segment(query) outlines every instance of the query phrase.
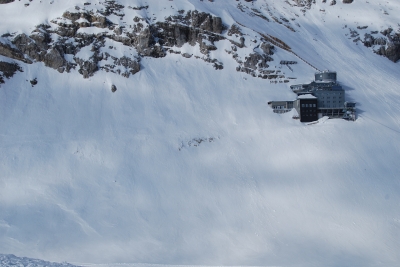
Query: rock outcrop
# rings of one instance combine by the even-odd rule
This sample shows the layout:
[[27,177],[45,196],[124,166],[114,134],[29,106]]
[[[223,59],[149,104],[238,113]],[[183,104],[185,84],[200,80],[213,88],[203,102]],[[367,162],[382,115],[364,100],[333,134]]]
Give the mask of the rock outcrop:
[[29,64],[29,63],[33,63],[30,60],[26,59],[25,58],[24,54],[19,50],[12,47],[11,46],[10,44],[5,44],[0,42],[0,55],[13,59],[19,60]]
[[393,29],[389,28],[380,32],[381,36],[376,37],[373,35],[378,34],[378,31],[364,34],[364,38],[361,42],[367,47],[371,47],[376,54],[381,55],[387,57],[390,61],[396,62],[400,60],[400,33],[393,33]]
[[[222,19],[203,12],[193,11],[179,11],[178,15],[168,17],[163,21],[152,24],[143,18],[135,17],[133,27],[127,28],[115,25],[106,17],[112,14],[123,17],[123,6],[111,1],[105,1],[105,9],[97,12],[88,11],[76,7],[76,11],[65,11],[62,16],[51,21],[56,27],[52,29],[51,25],[39,25],[29,36],[23,33],[16,36],[8,36],[9,43],[0,43],[0,55],[28,63],[37,62],[43,62],[46,66],[62,72],[77,68],[78,72],[85,78],[92,76],[100,69],[116,73],[128,77],[140,71],[140,57],[152,57],[156,58],[165,57],[170,47],[181,47],[187,43],[193,46],[199,43],[200,51],[206,56],[204,60],[214,63],[216,69],[223,69],[222,62],[212,62],[208,57],[209,51],[216,50],[215,42],[225,39],[221,34],[226,27],[222,24]],[[104,50],[106,39],[121,43],[125,46],[135,48],[139,55],[131,58],[125,56],[118,58]],[[91,27],[102,28],[102,32],[94,34],[78,30]],[[89,56],[80,56],[78,52],[91,46]],[[56,36],[56,40],[52,40],[52,36]]]
[[392,43],[388,45],[388,46],[385,50],[384,55],[389,59],[394,62],[398,62],[396,61],[400,60],[400,43]]
[[22,70],[19,65],[15,63],[11,63],[0,61],[0,84],[5,83],[4,78],[10,78],[18,71],[22,72]]
[[5,4],[10,3],[16,1],[14,0],[0,0],[0,4]]

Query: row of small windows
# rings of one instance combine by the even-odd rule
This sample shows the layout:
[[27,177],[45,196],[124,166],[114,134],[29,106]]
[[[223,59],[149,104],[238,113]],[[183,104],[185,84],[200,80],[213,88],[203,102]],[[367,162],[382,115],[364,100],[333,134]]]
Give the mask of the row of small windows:
[[286,107],[284,106],[273,106],[273,109],[286,109]]
[[[332,97],[328,96],[326,98],[329,99]],[[334,96],[331,98],[336,99],[336,97]],[[325,97],[323,96],[320,98],[324,99]],[[342,97],[337,97],[340,98]]]
[[[341,96],[342,96],[342,93],[337,93],[333,92],[335,93],[329,93],[330,96],[334,95],[332,96],[338,96],[336,95]],[[321,95],[319,96],[324,97],[325,94],[325,96],[329,94],[328,93],[324,93],[323,95],[319,94],[317,95]]]
[[302,107],[316,107],[316,104],[302,104]]

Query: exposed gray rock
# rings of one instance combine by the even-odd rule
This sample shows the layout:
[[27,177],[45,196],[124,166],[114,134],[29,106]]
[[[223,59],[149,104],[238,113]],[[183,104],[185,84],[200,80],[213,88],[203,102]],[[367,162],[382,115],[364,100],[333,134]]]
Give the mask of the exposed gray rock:
[[104,1],[105,10],[101,11],[101,14],[105,16],[108,16],[113,14],[117,16],[123,17],[124,16],[123,11],[124,6],[115,2],[114,0],[107,0],[109,1]]
[[257,53],[253,53],[246,57],[245,58],[244,67],[247,68],[254,70],[255,70],[258,68],[267,68],[270,66],[266,63],[273,60],[272,58],[267,56],[268,55],[262,55]]
[[[294,0],[298,6],[303,7],[306,9],[309,9],[310,8],[312,3],[316,4],[315,3],[315,0]],[[303,12],[305,12],[304,9]]]
[[[392,28],[388,28],[380,32],[383,36],[376,38],[371,34],[365,33],[363,43],[367,47],[371,47],[376,54],[381,55],[386,57],[393,62],[397,62],[400,58],[400,34],[394,33]],[[370,32],[375,34],[378,32]],[[355,39],[355,41],[359,39]]]
[[129,77],[130,74],[134,75],[136,73],[140,71],[140,65],[138,61],[136,61],[124,56],[124,57],[115,60],[114,63],[116,65],[125,67],[126,71],[123,76],[128,77]]
[[400,44],[390,43],[386,49],[386,53],[385,54],[387,58],[394,62],[397,62],[400,58]]
[[371,35],[366,33],[364,36],[364,38],[363,42],[366,47],[372,47],[370,46],[374,45],[374,37]]
[[379,48],[374,50],[375,53],[379,55],[384,56],[386,55],[386,50],[385,46],[380,46]]
[[[0,54],[27,62],[31,59],[37,62],[43,62],[47,66],[55,69],[61,73],[68,72],[73,68],[78,67],[78,72],[85,78],[92,76],[97,70],[101,69],[128,77],[140,71],[140,57],[147,56],[158,58],[166,56],[166,51],[173,51],[171,47],[181,47],[186,44],[194,45],[198,44],[201,52],[206,56],[201,59],[212,64],[215,69],[223,69],[223,64],[217,60],[209,58],[209,52],[217,49],[216,42],[225,39],[221,34],[226,28],[220,18],[204,12],[179,10],[178,15],[167,17],[164,22],[150,23],[144,18],[134,18],[135,26],[128,28],[115,25],[105,17],[111,14],[123,17],[123,6],[117,4],[113,1],[105,1],[106,10],[101,10],[97,13],[79,8],[64,13],[61,18],[53,20],[59,27],[55,30],[48,25],[39,25],[30,36],[23,34],[16,36],[7,36],[14,46],[6,44],[0,44]],[[262,54],[251,54],[244,64],[240,59],[236,60],[250,71],[260,71],[268,66],[267,62],[272,59],[268,56],[273,54],[274,46],[266,42],[261,44]],[[104,46],[107,37],[122,44],[136,49],[140,56],[132,58],[125,57],[117,58],[105,52],[100,53],[100,47]],[[235,35],[241,39],[238,43],[233,42],[234,50],[245,45],[245,40],[239,26],[233,25],[228,33],[229,36]],[[78,29],[83,27],[94,27],[107,28],[112,31],[106,31],[95,34],[78,33]],[[89,58],[80,58],[76,56],[79,51],[88,46],[92,46],[93,55]],[[70,62],[66,60],[65,54],[73,55],[73,61]],[[59,34],[53,43],[50,37],[54,34]],[[191,58],[192,54],[182,53],[182,57]],[[111,56],[113,64],[109,61]]]
[[43,63],[44,61],[45,65],[54,69],[58,69],[64,66],[66,62],[64,58],[63,53],[58,50],[59,49],[53,48],[44,56],[44,58]]
[[10,3],[15,1],[13,0],[0,0],[0,4],[5,4]]
[[139,53],[143,54],[144,55],[150,55],[150,47],[154,45],[155,42],[151,31],[149,26],[148,28],[147,26],[133,41],[133,43],[137,49]]
[[386,29],[381,31],[380,33],[385,36],[390,36],[391,32],[392,34],[393,29],[392,28],[388,28]]
[[260,46],[260,47],[266,55],[272,55],[274,54],[273,50],[275,49],[273,45],[269,43],[266,42],[262,42]]
[[383,38],[378,38],[374,39],[374,40],[373,44],[376,45],[386,45],[386,40]]
[[10,45],[6,44],[0,42],[0,55],[14,59],[22,61],[29,64],[33,62],[31,61],[25,58],[25,57],[23,53],[17,49],[11,47]]
[[211,32],[219,34],[223,32],[224,26],[223,26],[221,18],[217,17],[214,17],[209,14],[202,12],[200,13],[197,11],[190,12],[190,10],[187,14],[187,18],[191,19],[191,24],[190,26],[194,28],[198,28]]
[[116,35],[121,35],[123,31],[122,28],[123,27],[117,26],[119,27],[115,27],[114,30],[114,31]]
[[348,4],[352,3],[354,1],[352,0],[343,0],[343,3]]
[[30,36],[31,39],[34,40],[34,41],[39,48],[43,50],[47,50],[51,41],[51,37],[50,37],[49,33],[40,31],[34,31]]
[[238,25],[234,24],[229,28],[227,35],[230,36],[234,35],[238,36],[242,36],[244,34],[241,31],[240,27]]
[[[87,27],[92,26],[100,28],[105,28],[111,25],[113,24],[106,18],[106,17],[102,15],[84,11],[82,12],[74,12],[66,11],[68,12],[64,12],[63,17],[68,19],[72,21],[75,26],[80,27]],[[80,19],[83,19],[87,21],[78,22],[76,21]],[[67,25],[61,25],[65,27]]]
[[294,0],[298,6],[307,6],[311,5],[312,1],[313,0]]
[[[224,39],[225,38],[212,32],[215,31],[214,26],[210,25],[210,17],[206,15],[205,20],[205,24],[198,28],[192,27],[185,25],[179,24],[175,24],[168,22],[159,22],[149,28],[149,32],[145,31],[146,35],[146,41],[144,44],[138,43],[139,46],[143,45],[147,46],[150,44],[155,42],[153,38],[157,38],[159,44],[163,46],[175,46],[180,47],[186,43],[188,43],[193,46],[197,43],[200,45],[200,50],[203,54],[207,55],[209,51],[216,50],[216,45],[215,47],[214,42]],[[199,21],[191,23],[195,26]],[[195,17],[194,20],[199,20],[199,17]],[[141,36],[143,33],[139,34],[139,38],[143,38]],[[214,17],[213,21],[218,21]],[[143,48],[139,47],[138,49],[139,51]],[[195,14],[199,13],[193,12]]]
[[48,44],[50,41],[48,34],[35,32],[35,33],[31,35],[35,38],[35,39],[30,37],[25,34],[21,34],[15,37],[15,38],[12,42],[19,50],[30,58],[36,61],[43,61],[48,48]]
[[213,64],[214,69],[219,70],[223,69],[223,64],[220,64],[216,62],[216,63]]
[[114,84],[111,86],[111,90],[113,93],[117,91],[117,88]]
[[75,57],[74,59],[75,61],[79,66],[80,67],[78,71],[85,79],[90,77],[99,69],[97,57],[93,56],[88,60],[84,60],[80,58]]
[[5,62],[0,61],[0,84],[3,83],[4,83],[4,77],[6,78],[10,78],[18,71],[22,72],[22,70],[19,65],[15,63],[11,63]]
[[111,72],[119,74],[124,77],[128,77],[140,71],[140,58],[134,58],[134,59],[126,57],[118,58],[110,56],[108,53],[104,53],[103,57],[106,61],[109,57],[111,57],[114,61],[112,65],[108,64],[105,65],[100,67],[102,69],[106,71],[107,72]]
[[34,80],[30,80],[30,84],[32,85],[33,88],[36,84],[37,86],[38,80],[37,82],[37,78],[32,79]]

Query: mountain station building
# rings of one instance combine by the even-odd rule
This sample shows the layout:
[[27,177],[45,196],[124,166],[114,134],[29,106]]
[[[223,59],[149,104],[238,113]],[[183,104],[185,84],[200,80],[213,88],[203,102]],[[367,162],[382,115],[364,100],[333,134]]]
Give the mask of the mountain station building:
[[332,71],[315,72],[315,80],[308,84],[291,85],[290,87],[293,92],[297,94],[297,99],[293,101],[271,101],[267,103],[273,109],[275,113],[284,113],[290,111],[293,107],[297,111],[299,120],[302,122],[308,122],[315,121],[324,116],[328,116],[330,118],[341,118],[351,120],[355,120],[355,102],[345,102],[345,92],[341,85],[337,81],[337,73]]

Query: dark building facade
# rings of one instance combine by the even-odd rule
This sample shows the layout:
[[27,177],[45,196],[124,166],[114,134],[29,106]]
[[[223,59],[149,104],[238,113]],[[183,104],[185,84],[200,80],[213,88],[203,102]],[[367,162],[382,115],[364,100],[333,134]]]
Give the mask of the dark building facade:
[[307,95],[300,95],[295,102],[294,106],[297,112],[298,112],[299,118],[301,122],[310,122],[318,120],[318,99],[314,96],[310,94],[305,94]]

